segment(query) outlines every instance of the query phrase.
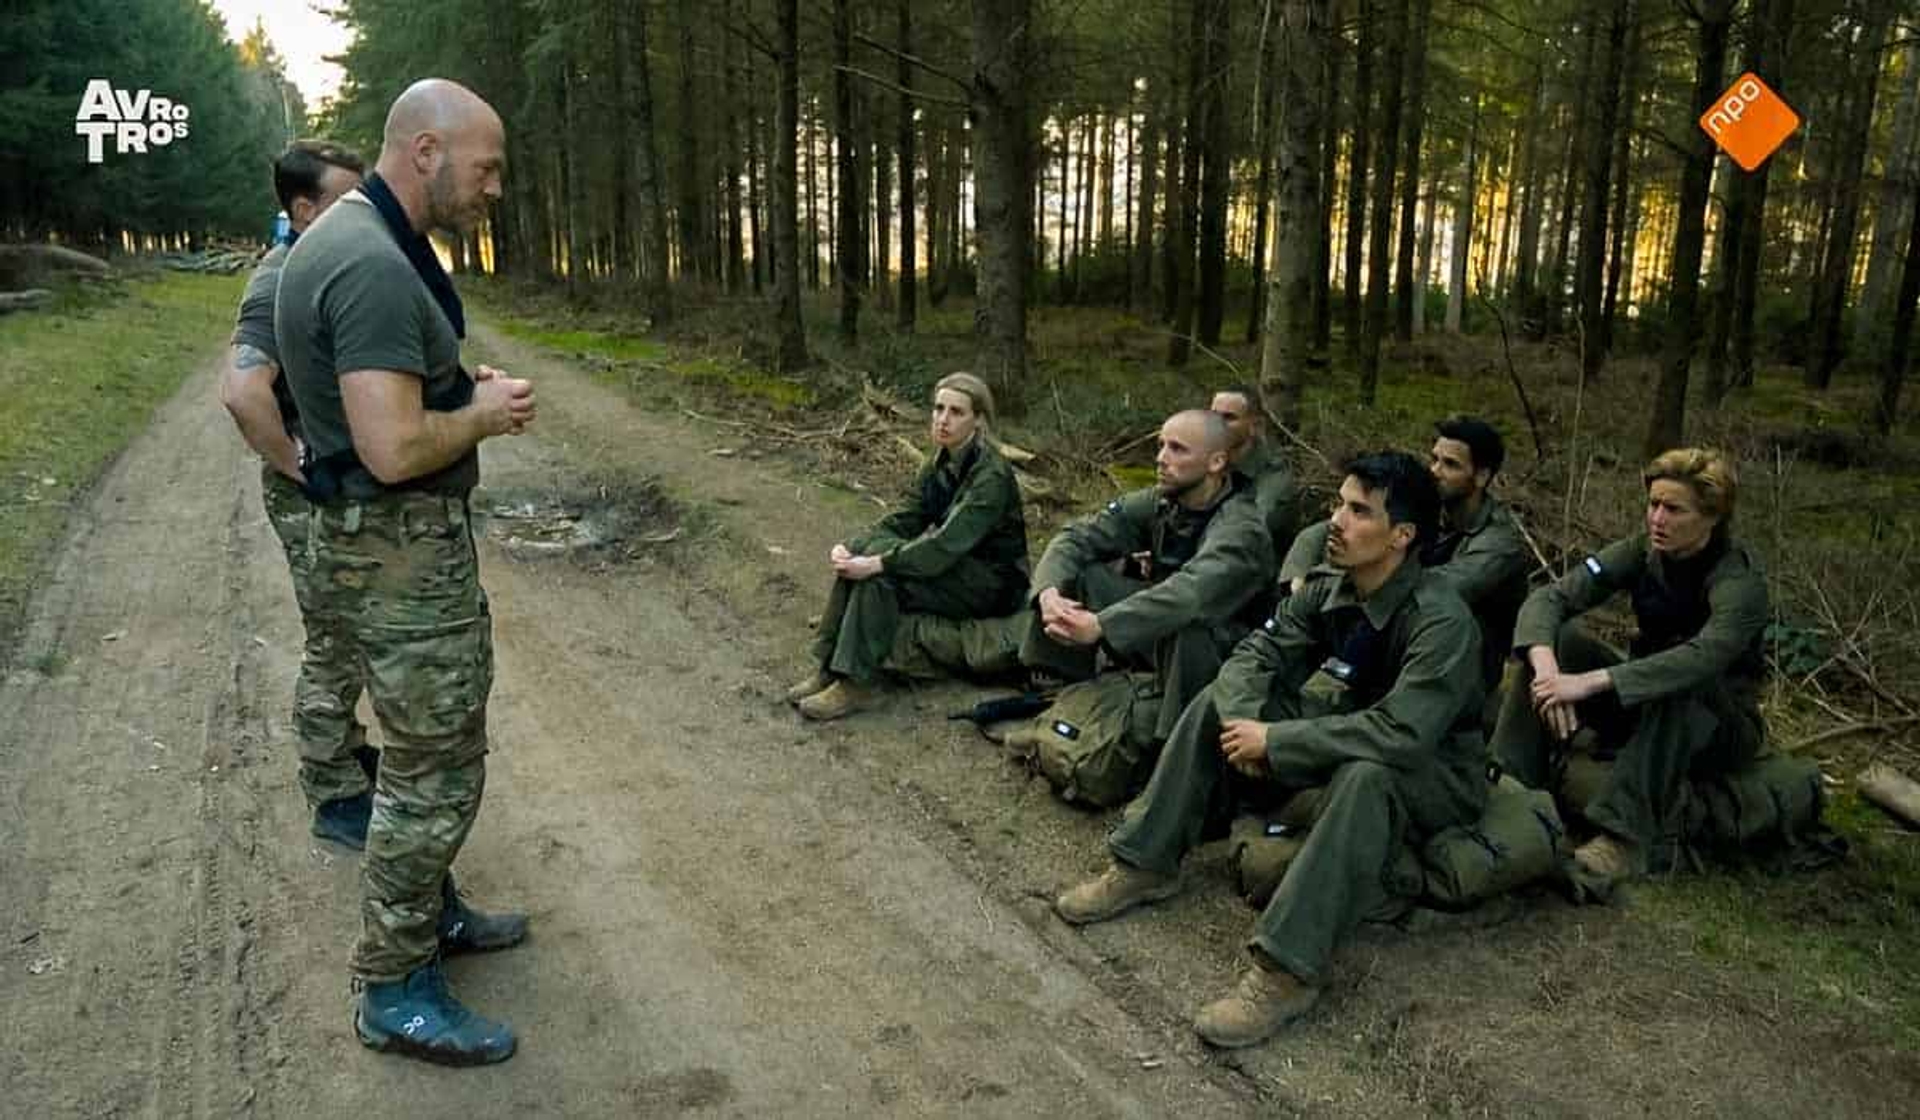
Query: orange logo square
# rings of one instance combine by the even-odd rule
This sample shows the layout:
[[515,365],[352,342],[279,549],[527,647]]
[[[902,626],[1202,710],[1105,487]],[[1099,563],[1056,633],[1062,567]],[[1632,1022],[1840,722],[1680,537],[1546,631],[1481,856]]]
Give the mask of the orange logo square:
[[1799,115],[1755,74],[1749,72],[1742,75],[1699,120],[1699,124],[1740,167],[1748,172],[1755,171],[1800,125]]

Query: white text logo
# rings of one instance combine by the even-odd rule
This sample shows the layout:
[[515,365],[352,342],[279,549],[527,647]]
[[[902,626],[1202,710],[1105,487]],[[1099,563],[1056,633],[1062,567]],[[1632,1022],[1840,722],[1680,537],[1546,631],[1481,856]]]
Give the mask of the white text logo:
[[188,136],[190,109],[165,97],[153,96],[147,88],[130,92],[113,87],[107,79],[93,79],[88,82],[76,115],[76,134],[87,138],[88,163],[103,163],[107,137],[112,137],[116,154],[145,153],[150,146],[163,147]]

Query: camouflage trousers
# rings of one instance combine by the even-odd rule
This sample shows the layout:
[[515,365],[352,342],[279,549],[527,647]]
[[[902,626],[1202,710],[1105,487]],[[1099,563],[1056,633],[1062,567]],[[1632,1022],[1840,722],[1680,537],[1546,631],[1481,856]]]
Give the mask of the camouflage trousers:
[[343,619],[324,610],[325,598],[314,586],[307,542],[313,508],[296,484],[269,465],[262,472],[262,499],[269,520],[284,550],[305,633],[301,664],[295,683],[293,726],[298,746],[300,786],[310,806],[363,793],[370,784],[354,753],[366,743],[365,727],[358,720],[356,710],[365,675],[345,632]]
[[362,931],[353,955],[352,974],[363,983],[399,981],[435,957],[444,881],[477,816],[485,784],[486,706],[493,675],[491,617],[479,576],[466,499],[425,493],[396,493],[365,501],[314,507],[308,541],[317,593],[345,620],[345,634],[367,673],[367,687],[385,739],[362,866]]

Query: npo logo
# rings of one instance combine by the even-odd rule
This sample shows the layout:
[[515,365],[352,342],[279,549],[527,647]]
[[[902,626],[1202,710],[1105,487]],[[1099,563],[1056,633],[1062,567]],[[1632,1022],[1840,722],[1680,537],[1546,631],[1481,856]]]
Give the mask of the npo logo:
[[1699,120],[1700,125],[1730,157],[1746,171],[1753,171],[1772,154],[1799,125],[1800,117],[1755,74],[1748,72],[1740,77]]
[[106,79],[91,79],[86,87],[76,114],[76,134],[87,138],[88,163],[103,163],[106,138],[113,137],[116,154],[146,153],[148,146],[163,147],[188,136],[190,109],[165,97],[154,96],[145,88],[132,93],[114,87]]

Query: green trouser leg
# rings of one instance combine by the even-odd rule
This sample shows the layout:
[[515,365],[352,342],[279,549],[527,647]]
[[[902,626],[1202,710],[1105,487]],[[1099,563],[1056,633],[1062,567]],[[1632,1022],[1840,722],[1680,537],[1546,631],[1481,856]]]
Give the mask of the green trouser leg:
[[877,679],[895,643],[903,614],[916,613],[959,619],[986,617],[1005,605],[1004,579],[991,567],[968,557],[934,581],[881,575],[862,581],[835,579],[813,648],[814,657],[826,670],[864,685]]
[[[1037,606],[1026,614],[1026,629],[1019,648],[1020,663],[1028,668],[1052,673],[1068,681],[1088,680],[1097,672],[1096,647],[1078,647],[1057,642],[1045,634]],[[1078,601],[1089,610],[1097,612],[1145,589],[1149,585],[1120,574],[1107,564],[1093,565],[1082,572],[1074,586],[1058,588],[1062,594]]]
[[1245,632],[1244,628],[1201,622],[1181,629],[1157,643],[1155,651],[1155,667],[1161,699],[1154,730],[1155,742],[1169,738],[1178,720],[1197,695],[1217,677],[1224,660]]
[[1404,848],[1409,822],[1402,785],[1394,770],[1376,763],[1355,760],[1336,769],[1329,785],[1324,808],[1258,921],[1250,946],[1309,985],[1321,982],[1334,947],[1363,920],[1392,918],[1406,906],[1391,886],[1393,861]]
[[1631,842],[1637,871],[1665,871],[1673,867],[1684,840],[1684,816],[1690,778],[1737,770],[1753,763],[1765,741],[1757,715],[1750,715],[1722,689],[1717,688],[1646,703],[1636,708],[1637,723],[1618,749],[1605,783],[1582,814],[1597,827]]
[[[1533,708],[1531,691],[1534,675],[1531,665],[1522,658],[1504,694],[1488,749],[1490,755],[1503,771],[1533,789],[1557,789],[1565,760],[1565,744],[1555,741]],[[1609,667],[1623,660],[1618,651],[1595,638],[1577,622],[1562,626],[1555,643],[1556,660],[1564,673],[1576,673]],[[1575,709],[1583,725],[1594,727],[1605,739],[1624,733],[1632,720],[1610,693],[1579,704]]]
[[1018,615],[989,618],[950,619],[931,614],[907,614],[903,616],[892,647],[884,663],[884,669],[915,679],[932,680],[958,673],[981,678],[1014,676],[1020,669],[1018,651],[1026,625],[1026,617]]
[[308,540],[313,508],[293,482],[271,467],[264,467],[261,493],[268,518],[284,550],[305,634],[301,663],[296,679],[292,722],[300,756],[299,781],[310,806],[363,793],[370,784],[353,752],[366,744],[365,729],[355,713],[365,678],[344,617],[314,580]]
[[[1173,873],[1187,852],[1223,830],[1242,800],[1271,800],[1292,792],[1276,785],[1249,781],[1230,768],[1220,750],[1221,723],[1210,684],[1203,688],[1180,716],[1162,750],[1145,790],[1128,806],[1124,818],[1109,838],[1110,852],[1123,863],[1151,871]],[[1297,700],[1292,704],[1269,699],[1260,716],[1264,720],[1283,719],[1297,712]]]
[[490,613],[479,580],[465,501],[422,493],[405,493],[320,510],[314,518],[318,575],[347,606],[355,649],[368,668],[367,687],[386,739],[362,865],[361,935],[353,953],[352,974],[366,984],[401,980],[435,957],[443,883],[477,816],[485,785],[486,709],[493,673]]

